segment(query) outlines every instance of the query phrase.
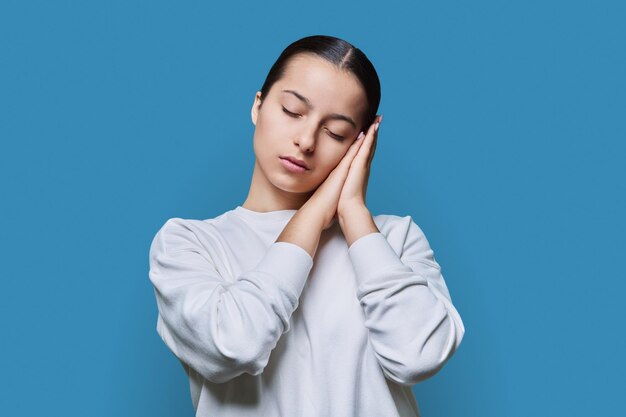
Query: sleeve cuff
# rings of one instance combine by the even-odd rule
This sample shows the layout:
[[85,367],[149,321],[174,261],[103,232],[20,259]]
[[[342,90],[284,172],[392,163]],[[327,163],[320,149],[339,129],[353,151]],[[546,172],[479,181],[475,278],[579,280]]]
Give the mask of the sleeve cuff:
[[405,265],[401,260],[389,243],[384,235],[380,232],[374,232],[363,236],[358,239],[347,249],[354,268],[357,282],[359,285],[368,281],[370,277],[376,276],[378,271],[396,266],[405,267]]
[[306,250],[295,244],[288,242],[279,241],[272,244],[255,269],[273,278],[279,286],[288,289],[298,298],[302,292],[313,264],[313,259]]

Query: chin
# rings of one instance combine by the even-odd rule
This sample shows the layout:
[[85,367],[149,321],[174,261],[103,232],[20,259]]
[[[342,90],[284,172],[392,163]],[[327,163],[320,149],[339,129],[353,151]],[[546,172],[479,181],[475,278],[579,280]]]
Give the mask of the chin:
[[283,191],[296,194],[301,194],[308,193],[313,191],[317,188],[315,186],[314,188],[298,185],[297,185],[274,184],[275,187],[280,189]]
[[319,185],[311,185],[310,182],[302,183],[304,182],[298,182],[295,180],[288,181],[283,178],[277,178],[270,181],[275,187],[283,191],[296,194],[300,194],[309,193],[315,191]]

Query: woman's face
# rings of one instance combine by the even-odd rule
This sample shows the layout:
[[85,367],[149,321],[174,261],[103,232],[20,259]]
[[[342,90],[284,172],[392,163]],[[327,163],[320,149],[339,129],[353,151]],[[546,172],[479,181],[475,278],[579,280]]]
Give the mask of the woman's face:
[[[265,183],[290,193],[309,193],[315,190],[338,164],[360,132],[367,106],[365,92],[355,76],[350,73],[340,70],[326,60],[310,54],[299,54],[291,59],[282,78],[274,83],[266,97],[261,97],[258,91],[252,109],[252,120],[255,125],[254,138],[254,150],[258,167],[266,179]],[[291,157],[304,161],[308,168],[303,172],[294,172],[284,165],[283,157]]]

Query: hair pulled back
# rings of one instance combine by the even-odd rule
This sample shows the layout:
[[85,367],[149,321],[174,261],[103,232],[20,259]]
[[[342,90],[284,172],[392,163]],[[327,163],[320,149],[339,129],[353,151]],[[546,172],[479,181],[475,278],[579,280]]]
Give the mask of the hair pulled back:
[[368,105],[367,112],[364,116],[364,125],[360,128],[365,132],[370,124],[374,122],[380,101],[381,94],[380,83],[376,70],[370,61],[360,49],[340,38],[324,35],[312,35],[300,39],[292,43],[285,48],[271,68],[261,88],[261,100],[266,97],[274,83],[283,77],[287,66],[291,58],[302,53],[314,54],[333,64],[339,69],[352,73],[359,81],[365,91]]

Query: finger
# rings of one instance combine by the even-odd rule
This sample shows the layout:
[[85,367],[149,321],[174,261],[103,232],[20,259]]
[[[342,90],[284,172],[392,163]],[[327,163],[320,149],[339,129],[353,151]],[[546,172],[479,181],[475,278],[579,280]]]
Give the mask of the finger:
[[355,162],[360,163],[367,165],[369,162],[369,157],[371,153],[372,145],[375,139],[375,133],[376,135],[375,126],[377,119],[369,127],[366,135],[363,140],[363,144],[359,151],[358,155],[355,158]]
[[373,160],[377,144],[378,136],[379,132],[380,124],[382,120],[382,115],[381,115],[379,116],[378,116],[376,121],[378,124],[377,128],[375,125],[375,132],[373,141],[371,146],[371,150],[369,154],[368,163],[368,167],[372,166],[371,165],[372,160]]
[[368,168],[370,167],[374,157],[376,149],[378,138],[378,130],[376,130],[369,154],[368,163],[367,162]]
[[348,170],[351,164],[355,157],[358,153],[361,146],[364,141],[364,138],[358,139],[358,136],[350,146],[348,150],[338,165],[343,169]]
[[348,159],[352,160],[355,155],[357,154],[365,139],[365,135],[362,131],[360,133],[351,145],[347,153],[347,155]]

